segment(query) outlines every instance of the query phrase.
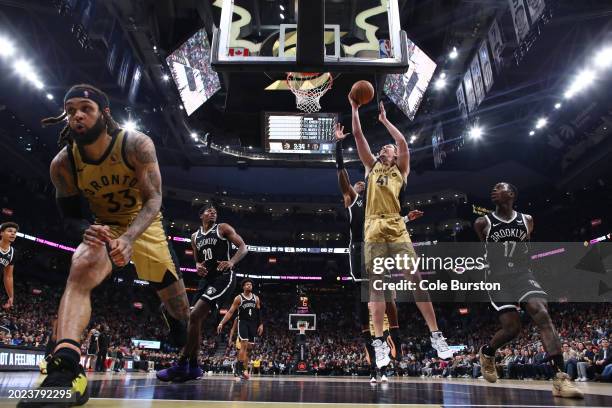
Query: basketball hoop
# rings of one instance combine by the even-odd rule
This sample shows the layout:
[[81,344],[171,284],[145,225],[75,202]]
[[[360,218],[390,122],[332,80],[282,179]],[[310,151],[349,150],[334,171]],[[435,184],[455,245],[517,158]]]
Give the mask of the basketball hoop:
[[332,87],[333,81],[333,77],[330,72],[324,73],[315,73],[287,72],[287,84],[289,88],[295,95],[297,108],[307,113],[318,112],[321,108],[319,101],[322,96]]

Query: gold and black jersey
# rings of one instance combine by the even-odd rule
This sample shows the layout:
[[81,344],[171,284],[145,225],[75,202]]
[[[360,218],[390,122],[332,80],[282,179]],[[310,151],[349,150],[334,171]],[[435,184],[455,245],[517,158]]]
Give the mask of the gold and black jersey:
[[396,164],[389,166],[384,164],[377,160],[367,177],[366,219],[368,217],[383,215],[399,214],[401,209],[400,202],[400,194],[404,186],[404,180],[399,169]]
[[[128,163],[125,153],[125,148],[128,136],[126,131],[122,130],[113,134],[110,145],[102,157],[95,161],[87,159],[80,148],[74,143],[69,152],[72,157],[77,186],[87,200],[90,208],[96,219],[96,223],[126,226],[130,224],[142,208],[142,200],[134,168]],[[158,214],[157,219],[161,219],[161,214]]]

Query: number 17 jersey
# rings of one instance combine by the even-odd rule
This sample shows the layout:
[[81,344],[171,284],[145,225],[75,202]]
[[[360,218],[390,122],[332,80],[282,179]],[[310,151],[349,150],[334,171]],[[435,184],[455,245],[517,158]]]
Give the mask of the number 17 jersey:
[[530,261],[528,243],[529,237],[526,217],[521,213],[515,211],[513,217],[509,220],[503,220],[499,218],[493,213],[485,215],[488,224],[486,232],[485,248],[486,252],[486,258],[493,273],[502,274],[512,273],[519,269],[528,268]]

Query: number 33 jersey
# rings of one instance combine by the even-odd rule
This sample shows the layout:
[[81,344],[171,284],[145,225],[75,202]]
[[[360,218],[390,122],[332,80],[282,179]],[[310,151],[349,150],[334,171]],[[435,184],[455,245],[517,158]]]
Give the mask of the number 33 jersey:
[[[76,178],[77,186],[87,200],[90,208],[96,219],[96,223],[111,225],[128,226],[142,208],[142,200],[134,168],[127,161],[125,152],[128,132],[122,130],[111,135],[112,139],[106,151],[100,159],[96,161],[88,160],[76,143],[68,148]],[[157,215],[156,220],[161,219],[161,213]]]
[[518,268],[529,268],[529,250],[528,246],[529,236],[526,217],[521,213],[515,211],[513,216],[508,222],[499,218],[493,213],[485,215],[487,222],[486,237],[485,244],[486,258],[490,266],[492,273],[501,274],[510,272]]

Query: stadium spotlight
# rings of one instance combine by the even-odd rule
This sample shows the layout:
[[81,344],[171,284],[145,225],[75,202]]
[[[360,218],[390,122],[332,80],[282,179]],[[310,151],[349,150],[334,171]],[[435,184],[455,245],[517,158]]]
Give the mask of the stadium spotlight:
[[46,97],[48,100],[53,100],[54,98],[54,96],[52,94],[48,93],[47,92]]
[[279,5],[280,8],[283,12],[285,9],[283,5]]
[[475,126],[471,128],[469,134],[472,139],[479,139],[482,137],[483,133],[482,128],[478,126]]
[[606,68],[612,65],[612,46],[608,46],[597,53],[595,57],[595,65],[600,68]]
[[135,122],[130,119],[122,125],[123,129],[124,129],[131,132],[137,130],[137,127]]
[[436,81],[435,84],[435,88],[439,90],[444,88],[446,85],[446,80],[444,77],[440,76]]
[[280,18],[283,19],[285,18],[283,13],[280,13]]
[[536,129],[540,129],[547,125],[548,122],[547,118],[543,117],[537,120],[536,125],[535,124]]
[[15,51],[15,48],[13,44],[7,38],[1,37],[0,38],[0,56],[5,57],[9,57],[13,55]]
[[413,144],[416,141],[417,137],[414,133],[413,135],[411,135],[409,142],[409,144]]
[[193,139],[196,140],[197,140],[198,136],[196,132],[191,132],[191,134],[190,134]]
[[564,98],[568,99],[572,98],[575,94],[581,91],[587,87],[592,84],[595,79],[595,74],[592,70],[586,69],[578,74],[570,86],[564,94]]
[[529,133],[530,136],[533,136],[535,133],[534,129],[533,131],[532,129]]
[[562,106],[562,104],[558,102],[558,104],[557,102],[554,106],[555,109],[560,109]]
[[453,48],[449,55],[449,58],[452,60],[456,59],[458,55],[458,52],[456,47],[453,47]]
[[165,74],[162,76],[162,80],[165,82],[167,82],[169,79],[169,75]]

